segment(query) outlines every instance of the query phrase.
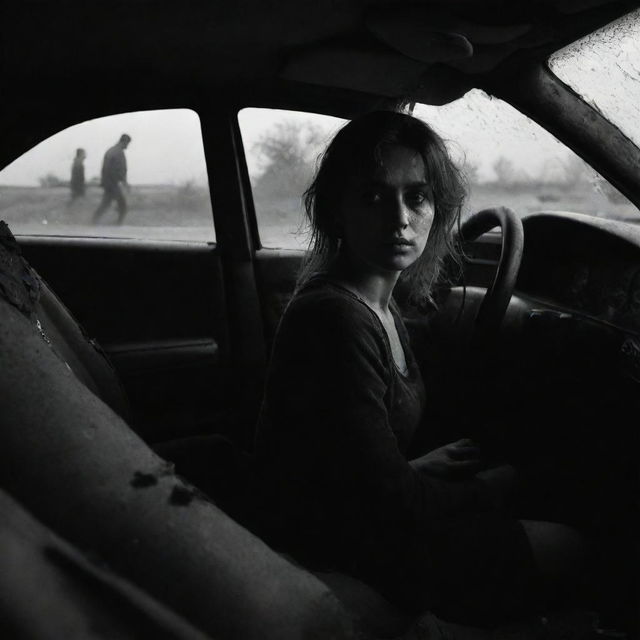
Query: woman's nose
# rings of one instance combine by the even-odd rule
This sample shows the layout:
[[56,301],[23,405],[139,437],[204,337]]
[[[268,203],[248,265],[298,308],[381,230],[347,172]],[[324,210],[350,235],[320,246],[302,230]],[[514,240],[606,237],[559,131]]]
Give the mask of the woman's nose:
[[410,213],[408,208],[402,197],[394,198],[392,209],[390,214],[394,227],[404,229],[409,225],[410,219]]

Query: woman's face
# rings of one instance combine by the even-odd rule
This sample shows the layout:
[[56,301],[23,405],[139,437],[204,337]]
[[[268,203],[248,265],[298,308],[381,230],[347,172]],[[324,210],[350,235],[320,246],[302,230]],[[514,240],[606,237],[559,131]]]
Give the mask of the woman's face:
[[381,156],[382,164],[354,177],[345,192],[340,209],[340,221],[342,226],[343,250],[347,251],[351,259],[376,272],[402,271],[415,262],[424,251],[434,217],[430,186],[425,181],[425,165],[420,154],[404,146],[391,145],[384,148]]

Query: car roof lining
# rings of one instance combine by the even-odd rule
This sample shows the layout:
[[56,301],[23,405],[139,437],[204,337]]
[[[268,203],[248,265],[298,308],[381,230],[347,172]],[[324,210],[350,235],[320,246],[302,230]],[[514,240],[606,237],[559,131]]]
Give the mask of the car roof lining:
[[[350,87],[364,92],[386,96],[411,95],[416,101],[439,105],[461,97],[471,84],[483,80],[474,77],[488,74],[496,70],[513,55],[527,52],[538,61],[546,59],[551,53],[585,35],[617,15],[610,4],[569,14],[546,7],[544,13],[536,3],[527,3],[528,10],[506,10],[499,18],[490,10],[479,19],[474,11],[460,11],[461,4],[451,9],[436,3],[420,4],[395,3],[391,5],[373,6],[365,10],[363,17],[364,28],[332,40],[312,43],[290,52],[280,74],[289,79],[320,84],[329,87]],[[444,66],[448,72],[438,74],[435,79],[430,72],[434,65]],[[454,71],[470,76],[466,82],[460,82]],[[453,83],[447,80],[453,75]]]

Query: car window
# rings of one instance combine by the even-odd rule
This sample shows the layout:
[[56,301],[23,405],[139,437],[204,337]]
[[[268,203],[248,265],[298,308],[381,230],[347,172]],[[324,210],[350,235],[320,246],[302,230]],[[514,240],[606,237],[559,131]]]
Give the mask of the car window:
[[600,29],[553,54],[548,61],[550,69],[566,84],[583,97],[583,99],[601,112],[636,144],[640,147],[640,9]]
[[118,114],[84,122],[68,128],[43,141],[0,171],[0,215],[17,235],[40,235],[213,242],[215,238],[204,151],[199,119],[195,112],[187,109],[170,109]]
[[318,157],[329,141],[346,120],[324,115],[272,109],[245,108],[239,114],[239,122],[252,189],[261,242],[264,247],[298,249],[307,247],[308,236],[303,213],[302,195],[312,179]]
[[[572,151],[540,126],[505,102],[478,90],[472,90],[458,100],[443,106],[415,105],[412,114],[431,125],[445,140],[453,156],[465,172],[469,186],[469,196],[463,211],[463,216],[488,207],[503,205],[512,208],[520,215],[543,210],[567,211],[623,220],[637,218],[638,209]],[[239,120],[246,154],[261,242],[266,248],[306,248],[308,237],[301,197],[309,183],[319,155],[331,137],[345,121],[320,115],[286,111],[250,108],[240,111]]]

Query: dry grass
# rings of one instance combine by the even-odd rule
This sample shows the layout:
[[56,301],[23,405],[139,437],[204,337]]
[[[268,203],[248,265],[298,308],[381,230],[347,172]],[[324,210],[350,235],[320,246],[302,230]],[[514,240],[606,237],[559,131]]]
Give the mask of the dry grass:
[[[98,187],[89,187],[85,196],[71,203],[69,190],[63,187],[22,187],[0,186],[0,219],[4,219],[16,233],[24,232],[31,233],[37,228],[42,233],[62,234],[66,228],[73,229],[76,236],[78,228],[85,228],[86,235],[103,235],[94,233],[93,213],[102,199],[102,189]],[[149,228],[149,237],[154,237],[157,231],[161,234],[168,229],[210,229],[208,235],[212,237],[212,209],[207,189],[188,184],[179,186],[165,185],[143,186],[132,186],[129,196],[129,210],[124,223],[129,228]],[[114,204],[103,216],[99,227],[116,226],[117,216]]]
[[[132,186],[129,199],[130,210],[122,226],[116,225],[117,217],[114,207],[104,215],[99,226],[93,225],[92,216],[101,199],[103,189],[89,186],[85,197],[69,204],[69,190],[63,187],[44,188],[0,186],[0,219],[5,219],[16,233],[63,235],[134,237],[140,238],[207,241],[214,240],[211,203],[207,189],[189,184],[181,185]],[[570,189],[540,184],[505,188],[495,184],[474,185],[466,211],[476,211],[491,206],[506,205],[521,214],[544,210],[570,211],[611,218],[640,222],[640,211],[626,200],[609,196],[589,185],[583,185]],[[264,197],[258,192],[255,196],[258,219],[264,246],[299,248],[306,246],[301,201],[296,197],[274,199]]]

